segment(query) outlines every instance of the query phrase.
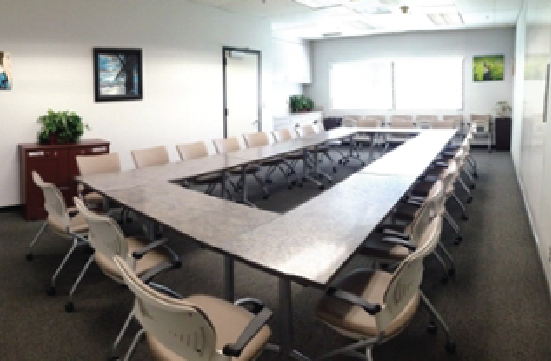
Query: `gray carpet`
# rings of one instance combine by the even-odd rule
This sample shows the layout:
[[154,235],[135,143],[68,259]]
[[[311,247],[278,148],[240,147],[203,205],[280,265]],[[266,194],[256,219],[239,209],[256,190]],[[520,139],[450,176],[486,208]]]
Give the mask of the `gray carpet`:
[[[480,178],[474,191],[474,202],[468,206],[470,221],[459,221],[464,234],[464,242],[458,247],[451,245],[453,237],[446,227],[443,236],[456,260],[458,275],[446,285],[440,284],[441,270],[434,259],[427,259],[423,289],[448,323],[457,344],[457,354],[451,356],[446,353],[441,329],[435,336],[427,333],[428,314],[421,307],[410,325],[396,338],[375,348],[374,358],[381,360],[550,360],[551,307],[549,294],[527,218],[509,154],[478,151],[474,155],[478,161]],[[70,315],[63,310],[70,286],[87,257],[82,250],[77,251],[59,278],[56,298],[45,295],[49,278],[69,246],[67,242],[48,234],[35,246],[36,258],[32,263],[25,260],[28,244],[40,226],[39,222],[25,222],[18,212],[0,212],[0,270],[0,360],[105,360],[109,354],[108,347],[114,339],[134,301],[128,290],[114,283],[93,266],[85,277],[76,296],[76,311]],[[158,280],[183,294],[204,293],[222,296],[222,257],[200,248],[190,241],[169,233],[173,247],[182,255],[183,269],[161,276]],[[335,347],[344,345],[349,341],[314,319],[313,310],[321,291],[294,285],[293,292],[296,347],[306,355],[317,356]],[[277,313],[276,278],[238,263],[236,267],[236,297],[250,296],[260,298]],[[311,184],[291,190],[277,182],[271,185],[272,194],[269,200],[262,200],[258,189],[253,187],[251,198],[263,209],[279,212],[285,212],[320,192]],[[354,166],[340,166],[334,181],[340,181],[358,168]],[[141,344],[133,360],[150,360],[150,355],[146,345]],[[272,323],[274,343],[279,337],[275,318]],[[458,209],[450,204],[450,210],[456,219],[460,219]],[[349,269],[363,264],[359,257],[351,262]],[[264,353],[260,360],[275,360],[274,354]],[[125,350],[130,341],[130,334],[124,339],[121,349]]]

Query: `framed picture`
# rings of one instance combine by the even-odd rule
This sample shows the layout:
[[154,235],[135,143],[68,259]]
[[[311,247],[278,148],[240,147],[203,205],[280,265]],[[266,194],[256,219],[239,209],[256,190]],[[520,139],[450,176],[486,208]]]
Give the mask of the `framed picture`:
[[494,81],[502,81],[504,78],[504,55],[490,55],[488,56],[477,56],[473,57],[473,81],[477,82]]
[[94,78],[95,102],[109,101],[130,100],[142,100],[142,49],[93,48],[94,70]]
[[11,61],[10,52],[0,51],[0,90],[11,90],[13,83],[13,77],[11,67]]

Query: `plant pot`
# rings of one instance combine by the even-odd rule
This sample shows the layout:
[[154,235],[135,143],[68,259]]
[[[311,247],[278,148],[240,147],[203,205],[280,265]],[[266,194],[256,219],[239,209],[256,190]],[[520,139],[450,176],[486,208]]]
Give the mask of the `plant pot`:
[[48,140],[49,140],[49,144],[54,145],[60,144],[59,143],[59,138],[57,134],[50,134]]

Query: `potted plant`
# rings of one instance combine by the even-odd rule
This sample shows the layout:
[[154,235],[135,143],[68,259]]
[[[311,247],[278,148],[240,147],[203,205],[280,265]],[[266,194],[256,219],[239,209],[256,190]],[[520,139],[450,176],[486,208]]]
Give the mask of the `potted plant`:
[[306,111],[310,111],[312,110],[314,106],[314,102],[310,98],[305,96],[306,95],[291,95],[289,98],[289,106],[292,113],[302,112]]
[[87,124],[83,123],[82,118],[74,112],[64,111],[56,112],[49,108],[47,114],[40,116],[37,122],[43,125],[37,136],[39,144],[53,144],[76,143],[82,135],[85,129],[88,130],[91,128]]
[[512,108],[508,103],[507,101],[498,101],[496,104],[496,111],[497,115],[503,117],[507,117],[511,115],[511,112]]

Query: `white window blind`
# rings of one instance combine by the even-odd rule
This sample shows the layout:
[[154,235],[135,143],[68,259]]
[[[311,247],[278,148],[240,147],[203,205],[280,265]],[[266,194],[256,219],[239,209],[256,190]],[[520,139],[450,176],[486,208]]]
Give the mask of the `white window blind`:
[[396,110],[427,109],[459,110],[463,108],[463,58],[457,57],[444,57],[438,58],[435,57],[431,58],[406,58],[396,59],[394,63],[394,74],[395,106]]
[[388,60],[377,59],[368,61],[340,63],[331,64],[329,72],[329,84],[331,103],[332,109],[392,109],[393,100],[392,93],[392,62]]

